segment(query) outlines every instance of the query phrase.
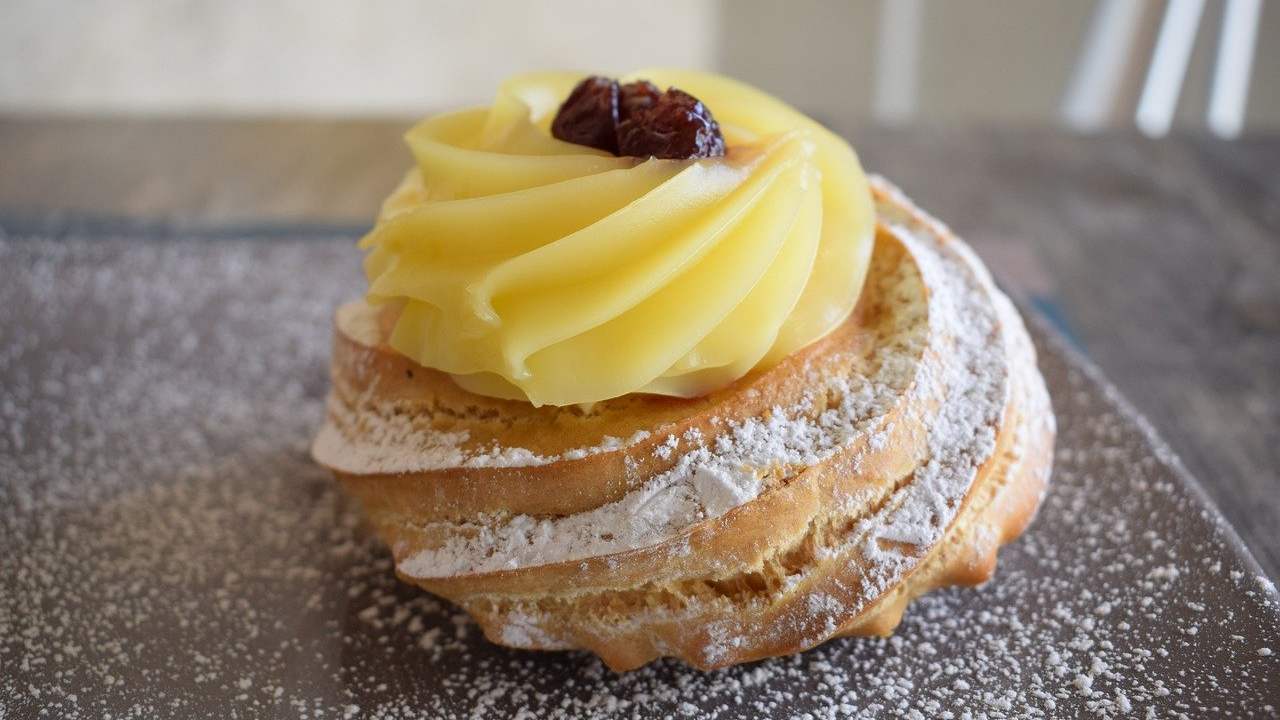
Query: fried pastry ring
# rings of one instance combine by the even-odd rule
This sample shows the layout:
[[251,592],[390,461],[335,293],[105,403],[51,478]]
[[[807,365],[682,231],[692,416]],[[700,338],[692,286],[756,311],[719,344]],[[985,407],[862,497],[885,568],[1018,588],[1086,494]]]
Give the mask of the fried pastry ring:
[[442,373],[419,366],[386,346],[396,308],[355,302],[338,310],[327,417],[311,451],[363,505],[372,525],[393,551],[398,576],[464,607],[494,643],[543,650],[582,648],[595,652],[614,670],[628,670],[668,655],[705,670],[804,650],[838,636],[890,634],[912,598],[942,585],[983,583],[993,575],[998,547],[1019,535],[1030,522],[1048,485],[1055,427],[1049,400],[1022,320],[969,247],[881,178],[872,178],[879,227],[869,275],[857,309],[836,331],[781,361],[706,396],[689,399],[634,394],[584,407],[541,407],[467,393]]

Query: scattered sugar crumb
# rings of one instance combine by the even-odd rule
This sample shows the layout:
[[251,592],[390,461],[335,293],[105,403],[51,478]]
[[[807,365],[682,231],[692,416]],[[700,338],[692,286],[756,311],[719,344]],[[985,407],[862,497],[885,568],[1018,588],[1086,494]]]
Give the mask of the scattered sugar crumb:
[[[1096,376],[1051,350],[1040,355],[1062,422],[1052,490],[1027,536],[1002,550],[997,578],[981,588],[938,591],[913,603],[893,638],[837,640],[797,656],[700,674],[668,660],[619,676],[585,653],[529,653],[493,647],[458,610],[394,579],[390,559],[329,476],[307,458],[308,443],[324,412],[330,308],[361,285],[349,238],[244,240],[14,237],[0,233],[0,267],[24,269],[0,283],[0,559],[0,716],[11,718],[284,717],[461,720],[488,717],[604,719],[693,715],[718,720],[767,717],[1003,719],[1017,717],[1273,718],[1280,703],[1279,610],[1272,589],[1234,555],[1192,494],[1173,477],[1166,452],[1151,453],[1146,429],[1096,386]],[[1170,623],[1205,623],[1199,638],[1168,632]],[[1214,631],[1189,603],[1212,607]],[[305,267],[310,283],[280,283]],[[1073,684],[1089,674],[1087,695]]]

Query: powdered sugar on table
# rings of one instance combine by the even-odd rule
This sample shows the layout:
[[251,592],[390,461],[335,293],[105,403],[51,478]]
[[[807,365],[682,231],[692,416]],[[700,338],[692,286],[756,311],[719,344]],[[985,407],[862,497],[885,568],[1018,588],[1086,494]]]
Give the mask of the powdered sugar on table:
[[[119,236],[0,235],[0,547],[0,714],[7,718],[190,717],[552,718],[753,717],[1277,717],[1280,699],[1280,614],[1273,586],[1235,549],[1233,537],[1182,478],[1176,462],[1097,377],[1050,341],[1040,354],[1061,423],[1053,489],[1028,536],[1002,551],[997,579],[979,590],[940,591],[917,601],[891,639],[836,641],[796,657],[703,674],[666,661],[619,677],[583,653],[523,653],[489,645],[462,614],[393,579],[390,560],[306,449],[324,409],[330,310],[361,288],[350,240],[195,238],[132,232]],[[719,478],[703,478],[705,496],[736,503]]]

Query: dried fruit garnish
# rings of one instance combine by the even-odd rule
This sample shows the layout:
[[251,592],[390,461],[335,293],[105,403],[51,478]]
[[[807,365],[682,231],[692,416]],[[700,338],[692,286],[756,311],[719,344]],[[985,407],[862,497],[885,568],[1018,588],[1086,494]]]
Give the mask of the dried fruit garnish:
[[552,135],[559,139],[608,151],[615,154],[642,158],[685,159],[724,156],[726,148],[719,126],[706,106],[694,96],[675,88],[662,92],[650,81],[636,81],[620,86],[615,80],[592,75],[580,82],[561,106],[552,124]]
[[669,88],[651,107],[637,111],[617,127],[619,154],[634,156],[679,159],[724,156],[725,146],[720,128],[705,105],[695,97],[675,88]]
[[619,89],[616,81],[598,76],[591,76],[580,82],[560,107],[550,129],[553,136],[564,141],[596,148],[617,154],[618,150],[616,132],[618,116],[618,101]]
[[641,80],[622,85],[619,94],[618,115],[620,123],[635,116],[638,112],[650,108],[657,103],[662,94],[661,90],[655,85],[648,81]]

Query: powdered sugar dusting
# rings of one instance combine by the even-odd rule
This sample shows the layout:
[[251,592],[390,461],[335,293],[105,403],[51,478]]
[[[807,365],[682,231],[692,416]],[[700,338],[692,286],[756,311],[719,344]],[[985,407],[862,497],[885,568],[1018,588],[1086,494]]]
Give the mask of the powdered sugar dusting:
[[[938,591],[915,602],[893,638],[834,641],[798,656],[703,674],[666,661],[618,677],[585,653],[527,653],[488,644],[465,615],[394,579],[388,554],[360,528],[359,515],[305,451],[323,411],[331,307],[361,286],[349,237],[327,241],[0,238],[0,548],[0,714],[7,718],[287,717],[463,720],[467,718],[759,718],[1276,717],[1280,706],[1280,614],[1272,584],[1228,546],[1229,534],[1179,479],[1167,448],[1153,441],[1095,376],[1049,344],[1041,356],[1061,423],[1053,489],[1029,535],[1003,550],[997,579],[982,588]],[[294,283],[303,267],[310,282]]]
[[[397,569],[406,575],[425,578],[508,569],[581,559],[650,546],[669,539],[698,522],[719,516],[756,498],[763,489],[762,474],[775,470],[788,475],[832,456],[860,436],[880,429],[885,415],[912,382],[916,365],[901,358],[920,354],[924,333],[923,316],[918,307],[903,311],[877,354],[877,371],[870,377],[813,378],[813,390],[792,408],[775,407],[763,416],[719,423],[724,431],[712,439],[690,431],[680,440],[663,442],[656,452],[672,454],[679,447],[685,450],[673,467],[656,475],[618,500],[587,511],[563,517],[541,518],[520,515],[509,518],[485,517],[466,522],[434,522],[426,530],[447,532],[447,540],[440,546],[422,550],[400,561]],[[804,413],[814,403],[813,395],[832,395],[840,400],[815,418]]]
[[544,455],[522,447],[495,446],[468,448],[469,433],[465,431],[446,431],[420,428],[413,418],[400,412],[393,406],[380,405],[374,398],[378,387],[376,377],[363,390],[351,406],[331,396],[327,404],[328,421],[321,427],[311,447],[312,454],[318,461],[334,469],[355,474],[416,472],[448,468],[536,467],[563,460],[580,460],[592,455],[622,450],[648,438],[649,432],[641,430],[624,439],[605,435],[594,445],[567,450],[559,454]]
[[[649,546],[667,540],[699,521],[716,517],[756,498],[764,487],[758,476],[773,468],[795,469],[821,462],[850,445],[857,438],[884,428],[886,413],[908,389],[922,402],[942,398],[938,413],[929,419],[928,458],[896,500],[867,520],[856,536],[867,537],[866,553],[873,562],[864,600],[870,601],[918,561],[918,553],[903,553],[897,546],[881,547],[877,540],[896,540],[926,548],[941,539],[981,465],[994,449],[997,426],[1008,396],[1006,345],[1016,341],[1012,328],[1003,340],[995,290],[967,256],[958,255],[959,242],[944,247],[937,237],[904,214],[891,219],[894,231],[917,262],[924,283],[908,287],[905,278],[888,277],[876,292],[904,294],[907,304],[876,350],[876,371],[869,377],[813,378],[814,392],[840,399],[815,419],[804,413],[813,400],[806,396],[793,408],[776,407],[763,417],[728,422],[725,433],[681,456],[675,467],[660,474],[617,501],[589,511],[557,518],[484,518],[479,521],[432,523],[428,529],[444,531],[447,541],[400,560],[398,569],[409,576],[425,578],[508,569],[575,560]],[[1030,412],[1033,417],[1050,414],[1042,393]],[[1019,320],[1006,308],[1006,326]],[[916,362],[922,352],[938,361]],[[928,348],[922,348],[925,326],[927,322]],[[926,293],[928,312],[920,312]]]

